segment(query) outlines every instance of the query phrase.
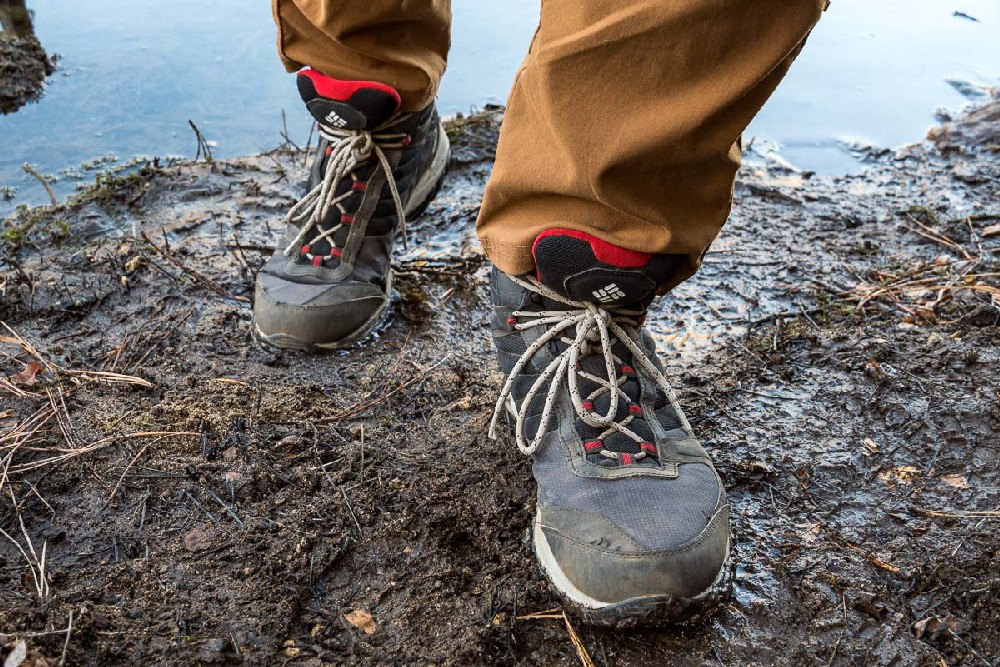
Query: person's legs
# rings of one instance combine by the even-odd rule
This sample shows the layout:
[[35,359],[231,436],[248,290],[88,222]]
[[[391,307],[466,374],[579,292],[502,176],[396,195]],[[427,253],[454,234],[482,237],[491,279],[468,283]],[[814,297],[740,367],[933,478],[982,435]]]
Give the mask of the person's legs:
[[740,134],[780,80],[820,14],[824,0],[543,0],[541,26],[509,99],[495,165],[478,221],[479,239],[493,263],[491,327],[499,364],[508,377],[497,403],[491,435],[501,414],[508,413],[519,448],[532,456],[538,496],[533,534],[536,556],[552,584],[569,606],[593,623],[614,625],[688,617],[716,606],[728,590],[730,543],[729,510],[721,480],[682,412],[659,363],[652,339],[641,330],[645,314],[655,297],[692,274],[729,213],[734,175],[740,162]]
[[487,255],[502,271],[514,275],[527,273],[534,265],[531,249],[538,234],[547,229],[566,228],[587,232],[625,249],[684,256],[666,283],[669,288],[692,274],[729,214],[734,175],[740,164],[740,135],[780,81],[824,7],[827,0],[628,0],[589,0],[585,2],[543,0],[540,27],[510,95],[494,168],[476,227]]
[[272,9],[278,29],[278,50],[286,69],[291,72],[308,66],[336,79],[347,80],[374,80],[389,85],[400,93],[403,112],[414,112],[425,108],[433,101],[445,68],[450,42],[451,0],[272,0]]
[[279,52],[289,70],[309,66],[297,74],[299,93],[317,122],[321,139],[305,196],[287,213],[285,234],[275,254],[258,273],[254,306],[254,331],[261,340],[274,346],[305,350],[334,349],[361,338],[377,326],[387,311],[392,285],[391,257],[397,231],[405,230],[405,216],[417,214],[434,194],[448,162],[448,142],[432,103],[448,55],[449,0],[274,0],[274,14],[278,27]]

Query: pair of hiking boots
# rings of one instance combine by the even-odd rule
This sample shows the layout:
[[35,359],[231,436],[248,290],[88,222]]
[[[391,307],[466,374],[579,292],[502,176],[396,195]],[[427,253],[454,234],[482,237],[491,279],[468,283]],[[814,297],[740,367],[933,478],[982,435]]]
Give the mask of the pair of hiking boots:
[[[492,335],[500,367],[506,375],[489,431],[494,438],[501,416],[511,422],[518,448],[532,458],[538,493],[533,533],[536,558],[556,591],[588,622],[605,625],[681,620],[713,608],[728,590],[730,543],[728,507],[720,478],[680,409],[655,353],[655,344],[642,327],[644,314],[673,267],[673,257],[630,251],[577,231],[554,229],[542,233],[534,243],[535,275],[509,276],[492,269]],[[310,351],[335,349],[360,339],[377,326],[386,312],[392,288],[391,256],[396,233],[432,199],[448,165],[449,143],[433,105],[418,113],[401,113],[399,95],[390,86],[373,82],[343,82],[308,69],[298,74],[299,92],[318,124],[321,140],[305,196],[289,211],[283,240],[258,275],[254,308],[255,333],[265,342],[279,347]]]

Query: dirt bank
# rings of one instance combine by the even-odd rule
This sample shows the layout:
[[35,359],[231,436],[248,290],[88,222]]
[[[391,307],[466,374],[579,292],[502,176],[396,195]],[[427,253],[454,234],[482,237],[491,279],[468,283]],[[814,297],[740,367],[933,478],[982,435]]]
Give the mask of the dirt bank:
[[[49,56],[33,34],[20,34],[0,30],[0,113],[7,114],[15,112],[26,104],[37,99],[43,92],[46,78],[52,74],[55,68],[55,59]],[[8,8],[0,6],[0,14]],[[30,31],[30,21],[27,25]]]
[[[250,337],[249,306],[255,272],[273,245],[283,211],[295,200],[306,156],[286,151],[234,161],[149,167],[130,177],[107,179],[69,206],[23,212],[5,223],[0,272],[0,372],[0,492],[0,615],[0,658],[23,647],[35,664],[56,663],[65,650],[68,664],[580,664],[563,620],[525,617],[558,606],[532,561],[528,529],[534,498],[529,466],[508,438],[492,443],[484,433],[500,378],[494,369],[486,328],[484,262],[474,243],[473,225],[501,117],[491,113],[451,127],[456,150],[444,190],[422,219],[410,226],[410,250],[401,257],[393,323],[358,349],[320,359],[262,349]],[[996,115],[939,130],[934,143],[872,155],[873,167],[861,176],[826,180],[765,163],[742,171],[734,217],[697,278],[657,305],[653,325],[686,410],[717,460],[733,505],[738,546],[735,595],[715,617],[695,627],[615,633],[575,626],[584,649],[600,665],[741,665],[745,664],[988,665],[1000,658],[998,499],[1000,178],[996,146],[969,138],[997,132]]]

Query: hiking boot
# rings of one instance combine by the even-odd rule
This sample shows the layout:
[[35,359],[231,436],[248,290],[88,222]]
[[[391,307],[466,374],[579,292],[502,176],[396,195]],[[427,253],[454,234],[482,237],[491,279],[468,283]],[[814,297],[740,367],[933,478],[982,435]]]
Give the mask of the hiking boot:
[[340,81],[306,69],[297,76],[299,92],[317,122],[321,138],[304,197],[287,213],[285,234],[276,251],[258,274],[253,314],[256,335],[264,341],[278,347],[311,351],[334,349],[357,340],[375,328],[387,312],[392,285],[391,258],[396,232],[405,233],[405,219],[421,211],[437,191],[448,161],[449,143],[433,104],[418,113],[400,113],[400,95],[388,85],[374,82]]
[[612,626],[687,620],[713,609],[728,593],[730,541],[728,507],[721,480],[681,410],[655,355],[655,342],[641,329],[646,310],[676,264],[676,256],[632,252],[571,230],[551,230],[540,235],[533,246],[537,276],[508,277],[494,268],[492,279],[492,332],[500,367],[509,376],[499,396],[489,434],[494,437],[500,413],[508,413],[519,449],[532,457],[538,492],[533,534],[536,557],[548,579],[572,610],[590,623]]

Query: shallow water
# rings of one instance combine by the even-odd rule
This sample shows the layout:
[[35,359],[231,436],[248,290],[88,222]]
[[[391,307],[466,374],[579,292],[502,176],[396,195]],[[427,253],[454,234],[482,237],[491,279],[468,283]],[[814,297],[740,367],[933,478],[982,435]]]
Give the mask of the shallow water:
[[[61,54],[61,63],[42,100],[10,116],[0,116],[0,185],[16,187],[16,199],[0,203],[0,214],[9,213],[15,203],[41,203],[47,199],[40,185],[20,170],[25,161],[57,179],[56,189],[61,198],[92,174],[79,170],[59,172],[107,155],[123,161],[135,155],[194,155],[196,144],[187,119],[194,120],[214,146],[216,157],[231,157],[272,147],[281,142],[282,110],[286,110],[291,138],[303,142],[309,130],[291,78],[285,74],[274,53],[274,30],[267,3],[173,1],[168,9],[149,0],[91,0],[85,3],[29,0],[38,36],[48,51]],[[849,173],[862,167],[843,147],[852,140],[890,147],[922,138],[938,107],[958,108],[968,99],[945,80],[951,77],[980,86],[997,84],[1000,73],[1000,5],[993,0],[930,1],[882,0],[876,5],[860,0],[835,0],[781,89],[750,127],[749,134],[767,138],[755,146],[775,147],[796,166],[830,174]],[[454,41],[450,67],[442,86],[439,105],[449,115],[503,99],[536,24],[537,0],[486,3],[460,0],[454,3]],[[952,15],[957,10],[977,20]]]

